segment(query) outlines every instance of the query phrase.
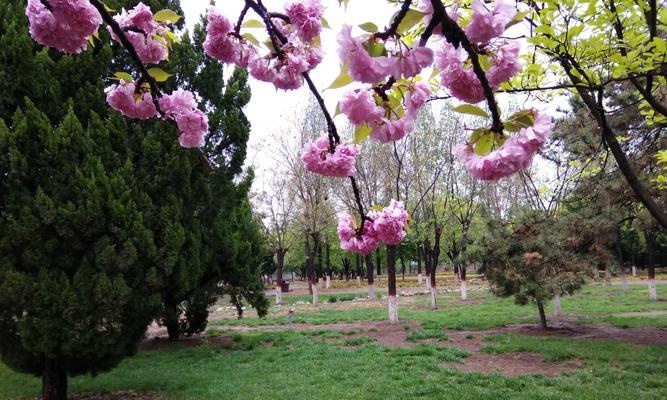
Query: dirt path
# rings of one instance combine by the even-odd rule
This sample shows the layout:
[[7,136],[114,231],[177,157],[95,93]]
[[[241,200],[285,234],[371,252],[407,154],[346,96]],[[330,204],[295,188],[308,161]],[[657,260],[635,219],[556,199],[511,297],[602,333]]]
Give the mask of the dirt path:
[[[449,338],[445,341],[437,341],[430,339],[417,342],[408,341],[407,337],[414,331],[420,329],[420,323],[413,321],[406,321],[393,325],[386,321],[326,324],[294,324],[291,329],[299,331],[306,330],[332,330],[344,333],[344,339],[327,339],[328,342],[343,343],[345,340],[365,336],[374,338],[379,345],[389,347],[413,347],[421,343],[434,343],[467,351],[471,354],[460,363],[451,362],[444,365],[448,367],[466,372],[495,373],[510,376],[516,376],[530,374],[541,374],[547,376],[557,376],[562,373],[575,370],[584,364],[580,361],[575,359],[562,362],[544,362],[540,354],[524,352],[493,354],[479,351],[488,344],[483,338],[504,333],[513,333],[521,335],[549,337],[559,337],[577,340],[615,340],[634,345],[648,345],[663,346],[667,345],[667,329],[653,328],[632,328],[624,329],[602,324],[578,324],[564,319],[553,323],[551,327],[545,330],[538,326],[529,324],[514,325],[484,330],[442,330]],[[267,325],[258,327],[238,326],[225,328],[225,332],[254,332],[283,331],[289,329],[286,325]],[[221,336],[215,336],[224,342],[226,337],[224,332]],[[160,347],[165,346],[158,344],[150,347]]]

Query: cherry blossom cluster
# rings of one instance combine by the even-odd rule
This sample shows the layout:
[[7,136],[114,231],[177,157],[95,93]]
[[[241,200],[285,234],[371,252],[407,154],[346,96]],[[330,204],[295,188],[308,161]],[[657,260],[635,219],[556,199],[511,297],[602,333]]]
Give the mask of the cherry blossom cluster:
[[[114,19],[124,31],[127,38],[134,47],[139,57],[143,63],[152,64],[156,64],[164,60],[168,57],[168,48],[166,35],[169,31],[166,23],[159,23],[154,20],[152,10],[141,2],[130,11],[123,10],[119,15],[114,16]],[[116,35],[109,26],[108,29],[113,40],[120,41]]]
[[[165,119],[175,121],[181,134],[179,138],[180,145],[187,148],[200,147],[204,145],[205,136],[208,130],[208,120],[206,115],[197,108],[197,102],[192,92],[179,89],[171,94],[159,97],[158,102]],[[106,90],[108,104],[128,118],[141,119],[147,119],[159,116],[153,97],[147,84],[137,85],[137,82],[121,80],[118,84],[110,86]]]
[[518,133],[507,139],[501,147],[483,156],[475,154],[472,144],[459,144],[454,149],[454,154],[465,166],[469,173],[476,178],[484,180],[496,180],[510,175],[529,166],[535,153],[546,141],[549,137],[553,128],[553,123],[550,117],[542,113],[532,110],[534,121],[532,126],[520,129]]
[[391,200],[390,205],[384,208],[380,211],[372,211],[368,213],[368,218],[364,220],[363,228],[357,227],[354,218],[348,214],[339,214],[338,235],[341,242],[341,249],[365,255],[369,254],[376,249],[380,243],[387,245],[397,245],[405,238],[406,234],[405,229],[409,218],[409,214],[405,209],[403,203],[395,200]]
[[[321,62],[324,55],[319,44],[319,37],[322,27],[321,19],[324,9],[319,0],[309,0],[301,2],[288,2],[285,6],[286,20],[280,17],[273,18],[272,22],[277,32],[269,29],[272,42],[277,48],[265,55],[260,54],[259,48],[240,34],[229,19],[214,9],[209,9],[207,33],[204,49],[208,55],[222,62],[233,64],[241,68],[247,68],[252,77],[261,81],[273,83],[276,88],[286,90],[299,89],[303,84],[303,73],[311,71]],[[282,43],[281,36],[287,39],[287,43]]]
[[[478,48],[489,59],[489,68],[486,73],[489,83],[494,90],[498,89],[500,84],[510,79],[520,70],[522,65],[518,59],[520,47],[516,41],[500,40],[495,40],[504,32],[506,24],[510,22],[516,12],[515,6],[502,4],[502,0],[497,1],[493,11],[488,11],[479,0],[474,0],[472,4],[473,12],[470,23],[466,29],[466,35],[472,44]],[[448,89],[453,97],[468,103],[478,103],[485,99],[484,90],[472,67],[466,62],[467,54],[461,47],[456,48],[451,44],[443,41],[436,51],[435,56],[435,67],[441,70],[441,85]]]
[[29,32],[33,39],[42,45],[54,48],[65,53],[79,53],[86,48],[89,40],[98,29],[102,22],[102,18],[98,11],[86,0],[48,0],[48,8],[42,0],[28,0],[26,11],[29,21]]
[[312,143],[306,145],[302,154],[302,160],[307,171],[331,177],[347,177],[356,175],[356,167],[355,165],[356,157],[359,151],[359,145],[338,144],[333,150],[330,145],[330,140],[328,136],[324,135]]

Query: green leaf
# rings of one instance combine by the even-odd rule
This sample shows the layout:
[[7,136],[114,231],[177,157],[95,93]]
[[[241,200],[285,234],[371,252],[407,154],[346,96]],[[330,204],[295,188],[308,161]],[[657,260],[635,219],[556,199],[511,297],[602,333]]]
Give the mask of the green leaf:
[[522,110],[511,115],[504,123],[505,129],[511,132],[516,132],[521,129],[529,127],[533,125],[535,120],[532,110]]
[[173,11],[169,9],[164,9],[159,11],[154,14],[153,19],[158,22],[166,22],[177,23],[181,18],[181,16],[180,16]]
[[489,116],[486,111],[476,106],[469,104],[463,104],[453,108],[452,110],[459,113],[468,114],[478,116],[485,118],[488,118]]
[[340,88],[345,86],[353,82],[353,80],[351,76],[347,73],[347,64],[348,63],[344,64],[338,77],[324,90]]
[[112,13],[116,12],[116,10],[112,8],[111,8],[105,4],[103,3],[102,3],[104,7],[105,11],[109,12],[107,13]]
[[387,55],[387,51],[385,46],[383,42],[377,42],[372,40],[365,42],[365,46],[368,52],[372,57],[376,57],[385,56]]
[[153,67],[149,69],[148,70],[149,75],[155,79],[155,81],[159,82],[163,82],[167,80],[168,78],[172,76],[165,71],[160,68],[156,67]]
[[364,123],[359,126],[355,129],[354,136],[354,144],[358,144],[367,138],[373,130],[372,127]]
[[474,150],[476,154],[481,155],[486,155],[490,153],[493,147],[494,141],[494,137],[493,133],[489,132],[488,133],[480,137],[475,144]]
[[113,75],[117,78],[124,81],[129,82],[133,81],[133,77],[128,73],[124,72],[117,72]]
[[243,28],[263,28],[265,27],[263,23],[261,21],[253,19],[248,19],[250,20],[246,20],[242,25]]
[[409,30],[421,21],[426,14],[414,9],[409,9],[399,25],[397,31],[399,34],[403,34]]
[[257,46],[259,46],[260,42],[259,41],[256,37],[249,33],[245,33],[241,35],[247,40]]
[[378,29],[377,25],[371,22],[366,22],[359,25],[359,27],[363,30],[367,32],[372,33],[378,32],[379,29]]
[[507,29],[512,26],[522,22],[525,17],[530,14],[530,13],[529,9],[525,11],[519,12],[506,24],[505,29]]
[[330,25],[325,17],[321,17],[321,23],[323,28],[327,29],[331,29]]

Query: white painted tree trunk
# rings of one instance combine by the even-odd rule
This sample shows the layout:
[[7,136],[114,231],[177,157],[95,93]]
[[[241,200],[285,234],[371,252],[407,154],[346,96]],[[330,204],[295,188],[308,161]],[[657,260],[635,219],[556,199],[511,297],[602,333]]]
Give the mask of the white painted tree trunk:
[[371,300],[375,300],[376,298],[376,296],[374,286],[373,284],[369,284],[368,287],[368,299]]
[[554,309],[554,315],[557,316],[561,316],[562,314],[561,301],[561,295],[558,293],[556,293],[553,299]]
[[598,268],[595,268],[594,273],[594,278],[595,280],[599,280],[600,277],[599,270]]
[[275,291],[275,304],[277,305],[281,305],[282,303],[282,299],[281,294],[282,294],[280,285],[277,285]]
[[654,279],[649,279],[648,282],[649,296],[649,300],[654,301],[658,300],[657,299],[657,290],[656,286],[655,281]]
[[388,298],[389,320],[391,324],[397,324],[398,322],[397,296],[388,296]]
[[357,281],[357,285],[361,286],[359,285],[361,285],[361,280],[360,276],[357,276],[356,281]]
[[432,287],[431,287],[430,291],[431,299],[431,304],[432,310],[437,310],[437,296],[436,289]]
[[331,285],[331,278],[328,274],[326,277],[325,286],[326,289],[330,289]]
[[430,277],[428,274],[426,277],[426,289],[430,291],[431,287],[431,282]]
[[421,285],[422,283],[422,274],[420,274],[422,273],[418,274],[418,284]]
[[461,300],[467,300],[468,296],[467,291],[467,281],[462,279],[460,284],[461,294]]
[[636,266],[632,266],[632,274],[633,278],[636,277],[637,271]]
[[609,267],[606,267],[605,270],[605,286],[611,286],[612,284],[611,279],[612,281],[612,278],[611,271]]
[[624,268],[622,271],[622,279],[623,291],[626,292],[628,291],[628,283],[626,271]]
[[318,288],[317,284],[313,284],[311,285],[312,289],[312,304],[315,305],[319,303],[318,294]]

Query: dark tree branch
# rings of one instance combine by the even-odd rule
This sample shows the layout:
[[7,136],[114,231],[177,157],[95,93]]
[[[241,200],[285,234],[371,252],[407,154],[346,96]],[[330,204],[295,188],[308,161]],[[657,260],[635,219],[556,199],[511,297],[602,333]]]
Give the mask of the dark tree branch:
[[162,94],[155,80],[149,73],[146,67],[138,55],[134,47],[125,34],[123,30],[106,9],[105,5],[100,0],[90,0],[90,3],[97,9],[105,23],[110,26],[115,35],[119,38],[121,44],[129,54],[131,59],[140,73],[142,80],[148,83],[150,87],[154,105],[162,117],[165,117],[165,113],[161,108],[158,100],[162,95]]
[[460,45],[467,53],[472,64],[473,70],[481,85],[492,117],[492,122],[491,131],[502,134],[504,128],[501,118],[497,102],[494,95],[494,92],[480,63],[477,51],[470,42],[461,27],[453,20],[449,17],[441,0],[431,0],[434,10],[433,18],[438,20],[442,25],[442,30],[444,35],[448,42],[456,48]]
[[375,37],[382,40],[386,40],[393,36],[397,35],[397,29],[409,10],[412,0],[404,0],[403,4],[402,4],[401,8],[392,22],[389,28],[383,32],[375,34]]
[[250,7],[247,2],[239,15],[239,16],[234,30],[235,36],[239,37],[240,36],[240,32],[241,26],[246,15]]

